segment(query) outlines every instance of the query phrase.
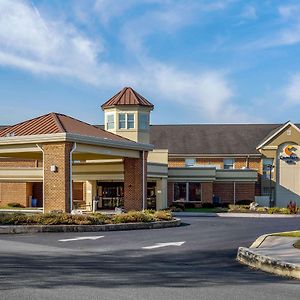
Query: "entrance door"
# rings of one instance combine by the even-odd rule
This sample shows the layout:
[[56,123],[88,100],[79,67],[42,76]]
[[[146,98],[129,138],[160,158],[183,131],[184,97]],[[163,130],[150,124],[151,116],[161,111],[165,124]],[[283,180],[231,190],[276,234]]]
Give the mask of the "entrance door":
[[117,207],[123,207],[124,205],[124,183],[122,182],[97,182],[97,195],[99,199],[98,206],[99,209],[113,209],[113,210]]
[[156,182],[148,182],[147,185],[147,209],[157,210],[156,209]]

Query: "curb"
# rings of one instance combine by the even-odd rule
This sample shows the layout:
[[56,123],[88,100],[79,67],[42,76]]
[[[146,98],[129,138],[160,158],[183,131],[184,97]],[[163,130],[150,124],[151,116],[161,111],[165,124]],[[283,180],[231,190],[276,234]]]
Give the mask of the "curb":
[[172,212],[173,216],[180,217],[215,217],[236,218],[300,218],[300,214],[296,215],[275,214],[268,214],[248,213],[204,213],[184,212]]
[[239,247],[237,255],[237,260],[241,263],[257,269],[274,274],[282,276],[292,277],[293,278],[300,279],[300,265],[298,265],[286,262],[270,257],[255,253],[248,248],[243,247]]
[[147,223],[126,223],[118,224],[96,225],[14,225],[0,226],[0,234],[31,233],[54,232],[86,232],[109,231],[136,230],[143,229],[155,229],[175,227],[179,226],[181,224],[181,220],[177,218],[173,220],[169,221],[163,221]]

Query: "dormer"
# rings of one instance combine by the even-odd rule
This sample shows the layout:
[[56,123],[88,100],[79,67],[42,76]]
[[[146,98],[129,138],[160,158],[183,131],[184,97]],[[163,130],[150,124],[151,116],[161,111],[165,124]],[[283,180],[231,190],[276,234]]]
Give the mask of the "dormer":
[[125,87],[101,106],[104,113],[105,130],[137,142],[144,143],[149,143],[150,137],[150,113],[153,109],[154,105],[130,87]]

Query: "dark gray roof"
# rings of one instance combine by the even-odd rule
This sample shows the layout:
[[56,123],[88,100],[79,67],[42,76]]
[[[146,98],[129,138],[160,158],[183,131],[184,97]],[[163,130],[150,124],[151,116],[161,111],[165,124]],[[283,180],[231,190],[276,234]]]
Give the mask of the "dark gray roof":
[[198,125],[152,125],[150,129],[150,143],[154,145],[156,149],[168,149],[170,154],[206,154],[210,155],[217,154],[259,154],[256,148],[261,141],[272,132],[282,126],[282,124],[204,124]]

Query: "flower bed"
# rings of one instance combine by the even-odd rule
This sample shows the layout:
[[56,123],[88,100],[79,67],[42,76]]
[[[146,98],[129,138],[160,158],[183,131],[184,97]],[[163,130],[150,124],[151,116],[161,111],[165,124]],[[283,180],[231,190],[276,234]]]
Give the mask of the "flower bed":
[[[229,209],[228,212],[235,213],[256,213],[275,214],[293,214],[290,209],[286,208],[274,207],[270,208],[266,207],[256,207],[255,210],[250,210],[250,206],[248,205],[229,205]],[[298,211],[299,213],[299,208]]]
[[146,223],[151,222],[172,220],[173,218],[171,212],[167,211],[153,211],[147,210],[142,212],[138,211],[133,211],[126,213],[111,216],[99,213],[88,214],[80,215],[73,215],[65,213],[53,213],[34,215],[29,215],[21,213],[16,213],[10,214],[0,213],[0,225],[103,225],[108,224],[131,223],[136,223],[141,222]]

